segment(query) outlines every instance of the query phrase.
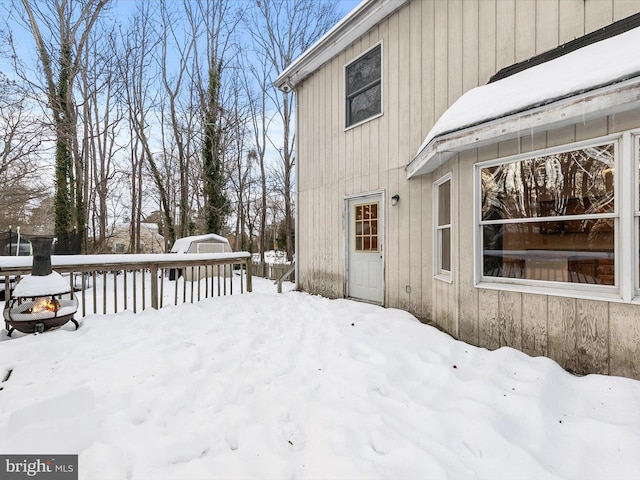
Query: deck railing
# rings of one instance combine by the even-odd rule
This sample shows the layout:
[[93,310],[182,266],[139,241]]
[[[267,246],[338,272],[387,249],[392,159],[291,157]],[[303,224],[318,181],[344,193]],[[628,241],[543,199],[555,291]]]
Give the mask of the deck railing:
[[[69,279],[70,286],[75,292],[80,303],[79,314],[84,316],[90,313],[113,313],[130,308],[135,312],[148,306],[157,309],[167,304],[192,303],[208,297],[229,295],[252,291],[251,258],[249,252],[235,252],[212,254],[164,254],[51,256],[52,269]],[[32,257],[0,257],[0,275],[4,280],[6,299],[10,294],[11,288],[20,277],[31,273]]]

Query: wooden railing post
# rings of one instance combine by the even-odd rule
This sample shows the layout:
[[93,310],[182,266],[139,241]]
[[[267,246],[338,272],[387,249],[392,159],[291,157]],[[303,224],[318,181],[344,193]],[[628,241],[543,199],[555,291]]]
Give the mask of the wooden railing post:
[[150,268],[151,282],[151,305],[153,309],[159,309],[158,286],[158,264],[152,264]]
[[247,292],[252,292],[252,260],[250,256],[249,258],[245,260],[246,272],[246,288]]

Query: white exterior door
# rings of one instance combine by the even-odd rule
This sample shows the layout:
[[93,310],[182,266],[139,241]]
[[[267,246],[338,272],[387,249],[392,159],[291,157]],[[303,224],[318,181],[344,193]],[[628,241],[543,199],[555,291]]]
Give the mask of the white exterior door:
[[347,297],[363,300],[382,305],[384,300],[383,235],[382,194],[353,198],[347,200],[347,269]]

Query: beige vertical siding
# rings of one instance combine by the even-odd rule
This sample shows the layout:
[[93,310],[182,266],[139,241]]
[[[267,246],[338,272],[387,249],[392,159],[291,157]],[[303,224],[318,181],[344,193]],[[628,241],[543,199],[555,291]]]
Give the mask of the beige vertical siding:
[[[461,154],[429,175],[407,181],[404,169],[439,116],[466,91],[484,83],[501,68],[523,60],[639,11],[640,2],[633,0],[414,0],[380,23],[298,85],[299,120],[298,124],[299,246],[298,256],[300,288],[331,297],[345,296],[345,197],[384,190],[385,235],[383,240],[385,263],[385,306],[407,309],[423,320],[434,320],[441,328],[467,342],[489,348],[512,346],[532,355],[547,355],[575,372],[592,371],[640,377],[640,313],[635,306],[481,289],[474,286],[472,228],[474,219],[469,196],[473,189],[473,165],[480,161],[589,138],[640,125],[632,113],[539,134]],[[383,41],[383,115],[360,126],[344,130],[344,66],[373,45]],[[432,259],[433,237],[433,181],[448,172],[452,172],[454,252],[452,284],[434,279]],[[390,207],[390,197],[398,193],[401,199],[398,207]]]
[[[459,339],[491,349],[507,346],[519,349],[530,355],[545,355],[553,359],[570,371],[581,374],[588,373],[612,374],[640,378],[640,306],[592,300],[473,288],[473,275],[472,241],[474,220],[471,213],[464,213],[469,207],[471,200],[462,193],[458,198],[459,222],[459,280],[461,293],[458,305]],[[473,185],[474,165],[478,162],[594,138],[627,130],[640,128],[640,118],[636,112],[629,113],[578,124],[538,134],[468,152],[448,164],[458,164],[460,188],[469,192]],[[439,323],[440,309],[434,311],[435,320]],[[444,322],[450,322],[446,314]]]

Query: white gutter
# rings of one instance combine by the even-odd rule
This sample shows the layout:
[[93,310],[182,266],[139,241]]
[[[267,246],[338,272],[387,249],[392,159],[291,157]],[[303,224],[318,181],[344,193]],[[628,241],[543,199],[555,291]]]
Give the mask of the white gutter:
[[287,92],[293,90],[299,83],[325,63],[337,55],[358,39],[365,33],[410,0],[363,0],[360,4],[309,48],[278,76],[274,83],[277,88]]

